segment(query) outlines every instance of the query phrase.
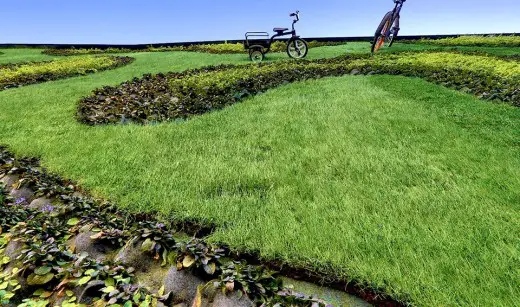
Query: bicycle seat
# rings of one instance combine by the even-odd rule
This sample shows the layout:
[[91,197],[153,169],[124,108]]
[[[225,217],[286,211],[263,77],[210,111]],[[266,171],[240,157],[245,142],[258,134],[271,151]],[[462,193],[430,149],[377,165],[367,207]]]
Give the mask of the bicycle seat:
[[288,28],[274,28],[273,31],[276,32],[280,33],[284,32],[288,30]]

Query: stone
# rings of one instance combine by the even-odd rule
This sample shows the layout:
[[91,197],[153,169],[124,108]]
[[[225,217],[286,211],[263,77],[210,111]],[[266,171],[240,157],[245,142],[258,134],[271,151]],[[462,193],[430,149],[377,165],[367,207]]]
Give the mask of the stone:
[[77,191],[73,193],[72,196],[78,198],[84,198],[83,194]]
[[8,257],[12,261],[21,255],[21,250],[23,249],[24,245],[23,241],[19,241],[11,240],[7,245],[4,251],[4,255]]
[[6,186],[5,187],[9,190],[11,190],[13,186],[16,182],[18,182],[19,177],[16,175],[5,175],[1,178],[0,179],[0,185]]
[[162,267],[158,261],[152,261],[149,266],[140,270],[135,271],[135,276],[138,282],[138,285],[148,289],[155,293],[159,291],[163,285],[163,282],[168,272],[168,267]]
[[172,293],[173,301],[174,304],[186,303],[191,306],[196,295],[198,286],[204,284],[203,280],[195,276],[191,273],[185,270],[178,271],[176,267],[171,267],[165,279],[164,283],[165,289],[165,293]]
[[472,91],[471,89],[467,87],[464,87],[459,90],[462,92],[468,94],[472,92]]
[[15,201],[16,202],[20,204],[25,204],[23,205],[30,203],[34,196],[34,192],[27,188],[23,187],[20,189],[13,189],[9,194]]
[[52,205],[52,201],[50,199],[43,197],[42,198],[38,198],[32,201],[27,207],[29,209],[37,210],[41,210],[43,207]]
[[105,287],[105,285],[104,281],[99,280],[95,280],[87,283],[88,284],[84,287],[76,288],[73,290],[80,304],[85,304],[90,305],[94,303],[94,299],[99,296],[99,290]]
[[120,250],[116,257],[115,261],[134,268],[141,271],[147,271],[148,267],[152,265],[153,261],[152,257],[145,252],[141,250],[141,246],[144,241],[140,240],[134,240],[132,239]]
[[236,292],[231,293],[233,294],[225,295],[220,292],[215,296],[215,297],[213,301],[212,307],[252,307],[256,305],[245,295],[242,295],[242,297],[239,297],[238,293]]
[[80,254],[84,252],[88,253],[90,257],[91,257],[99,261],[107,260],[109,253],[114,252],[115,248],[95,241],[91,239],[91,236],[95,235],[96,233],[90,231],[88,232],[84,232],[80,233],[74,238],[73,245],[76,254]]
[[356,69],[353,69],[350,73],[350,75],[359,75],[361,73],[360,70]]

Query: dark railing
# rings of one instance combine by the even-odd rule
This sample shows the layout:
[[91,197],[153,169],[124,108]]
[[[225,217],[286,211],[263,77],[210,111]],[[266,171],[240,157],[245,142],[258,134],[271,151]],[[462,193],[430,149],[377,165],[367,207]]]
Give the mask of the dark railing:
[[[143,49],[151,46],[154,47],[169,47],[208,44],[237,43],[242,43],[244,40],[218,40],[216,41],[202,41],[186,42],[164,43],[142,44],[35,44],[13,43],[1,43],[0,48],[12,48],[16,47],[35,48],[54,48],[59,49],[78,48],[76,49],[85,48],[95,48],[103,49],[112,48]],[[325,42],[325,41],[338,42],[371,41],[374,36],[362,36],[358,37],[311,37],[303,38],[307,41],[318,41]],[[446,35],[421,35],[399,36],[399,39],[408,40],[414,40],[422,38],[432,39],[451,38],[469,34],[450,34]],[[499,35],[508,36],[520,36],[520,33],[498,33],[494,34],[470,34],[475,35],[495,36]]]

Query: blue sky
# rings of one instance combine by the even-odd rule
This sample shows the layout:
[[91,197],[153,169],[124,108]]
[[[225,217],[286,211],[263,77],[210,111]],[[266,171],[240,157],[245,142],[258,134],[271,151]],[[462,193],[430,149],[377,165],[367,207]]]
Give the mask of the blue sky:
[[[245,0],[194,0],[188,1],[168,0],[3,0],[0,12],[0,43],[111,43],[115,44],[152,43],[206,40],[240,39],[246,31],[269,31],[275,26],[290,26],[289,13],[297,9],[301,11],[301,21],[296,28],[303,37],[362,36],[372,35],[380,19],[393,5],[392,0],[284,0],[249,1]],[[401,26],[403,35],[428,34],[520,32],[520,0],[408,0],[403,8]]]

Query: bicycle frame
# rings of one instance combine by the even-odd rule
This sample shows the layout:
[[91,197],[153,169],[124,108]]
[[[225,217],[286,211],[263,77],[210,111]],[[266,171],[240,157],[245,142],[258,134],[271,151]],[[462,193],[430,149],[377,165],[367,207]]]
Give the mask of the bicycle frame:
[[[272,43],[275,41],[275,38],[291,35],[291,39],[294,38],[298,38],[295,27],[295,24],[299,21],[299,17],[297,16],[296,15],[296,19],[293,20],[292,27],[292,29],[293,30],[280,33],[277,33],[272,36],[271,35],[269,46],[266,51],[266,53],[270,51]],[[247,32],[250,33],[266,33],[264,32]]]
[[293,30],[275,34],[271,37],[271,41],[272,43],[275,38],[284,36],[291,35],[292,38],[298,37],[296,33],[295,26],[295,25],[299,20],[299,18],[297,16],[296,19],[293,20],[292,27],[292,29]]
[[[397,1],[395,6],[393,10],[392,18],[390,27],[387,30],[385,34],[384,32],[385,37],[388,37],[394,29],[394,28],[399,28],[399,23],[400,13],[402,8],[404,4],[405,3],[401,1]],[[395,22],[396,23],[397,20],[397,25],[398,26],[394,27]]]

